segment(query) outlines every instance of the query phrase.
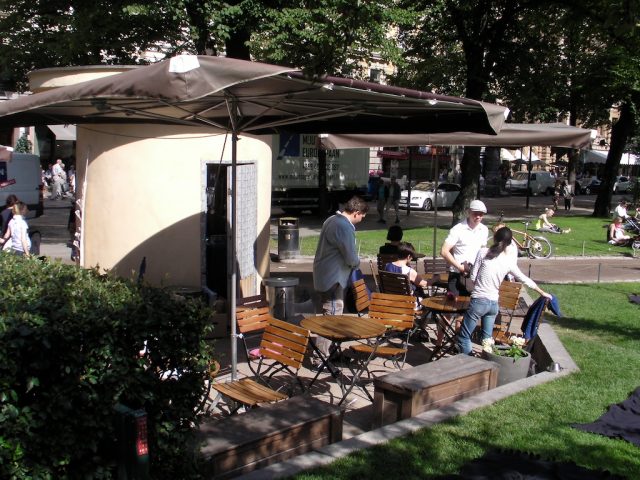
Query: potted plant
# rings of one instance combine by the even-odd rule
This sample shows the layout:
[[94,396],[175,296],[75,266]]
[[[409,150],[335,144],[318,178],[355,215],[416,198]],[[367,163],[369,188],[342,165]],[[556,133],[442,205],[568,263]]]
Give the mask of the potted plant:
[[517,336],[512,336],[509,340],[510,344],[506,345],[496,345],[492,338],[483,340],[482,345],[483,349],[482,352],[483,358],[499,364],[500,368],[498,378],[498,386],[518,380],[527,377],[531,361],[531,357],[529,353],[523,349],[525,339]]

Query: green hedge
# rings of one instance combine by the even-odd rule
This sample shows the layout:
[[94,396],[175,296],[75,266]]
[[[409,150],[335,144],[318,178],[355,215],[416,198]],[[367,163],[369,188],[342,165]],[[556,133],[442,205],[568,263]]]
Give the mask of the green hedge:
[[[204,339],[209,330],[209,311],[198,302],[180,299],[165,291],[67,265],[0,253],[0,478],[114,478],[116,474],[114,451],[114,405],[119,402],[133,408],[145,408],[148,414],[150,468],[153,478],[187,478],[196,475],[196,460],[191,450],[193,426],[197,424],[197,408],[204,393],[204,377],[212,354]],[[163,379],[162,374],[169,371],[181,372],[176,378]],[[144,355],[139,354],[146,340],[148,349]]]

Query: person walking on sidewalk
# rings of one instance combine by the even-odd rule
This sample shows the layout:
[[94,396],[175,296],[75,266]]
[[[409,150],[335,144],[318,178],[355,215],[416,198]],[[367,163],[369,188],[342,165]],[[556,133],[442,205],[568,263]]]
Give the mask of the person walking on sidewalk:
[[[355,233],[355,226],[363,220],[368,210],[368,205],[361,197],[353,197],[346,204],[343,212],[339,212],[327,219],[322,226],[313,265],[313,282],[315,291],[319,294],[320,309],[323,315],[339,315],[343,313],[345,291],[351,271],[359,267],[360,261],[356,250]],[[328,340],[317,338],[316,345],[320,351],[327,354],[330,343]]]
[[385,213],[388,213],[389,208],[393,208],[395,212],[395,222],[396,224],[400,222],[399,217],[399,204],[401,196],[401,190],[400,186],[397,182],[396,177],[391,177],[391,182],[388,188],[388,192],[386,195],[386,202]]
[[565,211],[570,211],[571,209],[573,197],[574,196],[569,185],[566,181],[563,181],[562,188],[562,192],[564,200],[564,207]]

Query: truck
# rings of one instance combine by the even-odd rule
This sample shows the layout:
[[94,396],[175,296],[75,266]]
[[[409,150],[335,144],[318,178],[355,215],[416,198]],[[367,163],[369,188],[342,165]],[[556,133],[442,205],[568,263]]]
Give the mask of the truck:
[[286,213],[295,214],[305,210],[311,210],[317,213],[333,213],[338,207],[339,203],[344,203],[355,194],[367,198],[369,175],[369,162],[370,152],[368,148],[348,149],[326,149],[326,162],[327,212],[320,212],[320,202],[318,146],[318,135],[306,134],[279,134],[274,140],[274,145],[280,148],[273,150],[272,175],[272,206],[281,207]]
[[18,199],[28,206],[30,217],[37,217],[42,215],[44,210],[42,175],[42,170],[39,156],[31,154],[11,152],[9,159],[0,160],[0,206],[5,206],[7,197],[11,194],[16,195]]

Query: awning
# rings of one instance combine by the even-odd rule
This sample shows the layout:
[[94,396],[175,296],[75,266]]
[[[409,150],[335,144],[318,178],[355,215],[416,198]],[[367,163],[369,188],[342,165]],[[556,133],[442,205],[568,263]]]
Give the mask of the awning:
[[[609,151],[607,150],[589,150],[584,152],[584,163],[605,164],[606,162]],[[640,157],[636,155],[629,153],[623,153],[621,158],[620,165],[636,165],[640,164]]]
[[58,141],[76,141],[76,125],[46,125],[53,133]]
[[588,148],[591,144],[591,131],[558,123],[550,124],[505,124],[497,135],[478,134],[465,131],[461,131],[449,133],[376,135],[356,134],[330,134],[322,141],[327,148],[358,148],[363,147],[439,145],[486,146],[513,148],[520,146],[552,146],[574,148]]

